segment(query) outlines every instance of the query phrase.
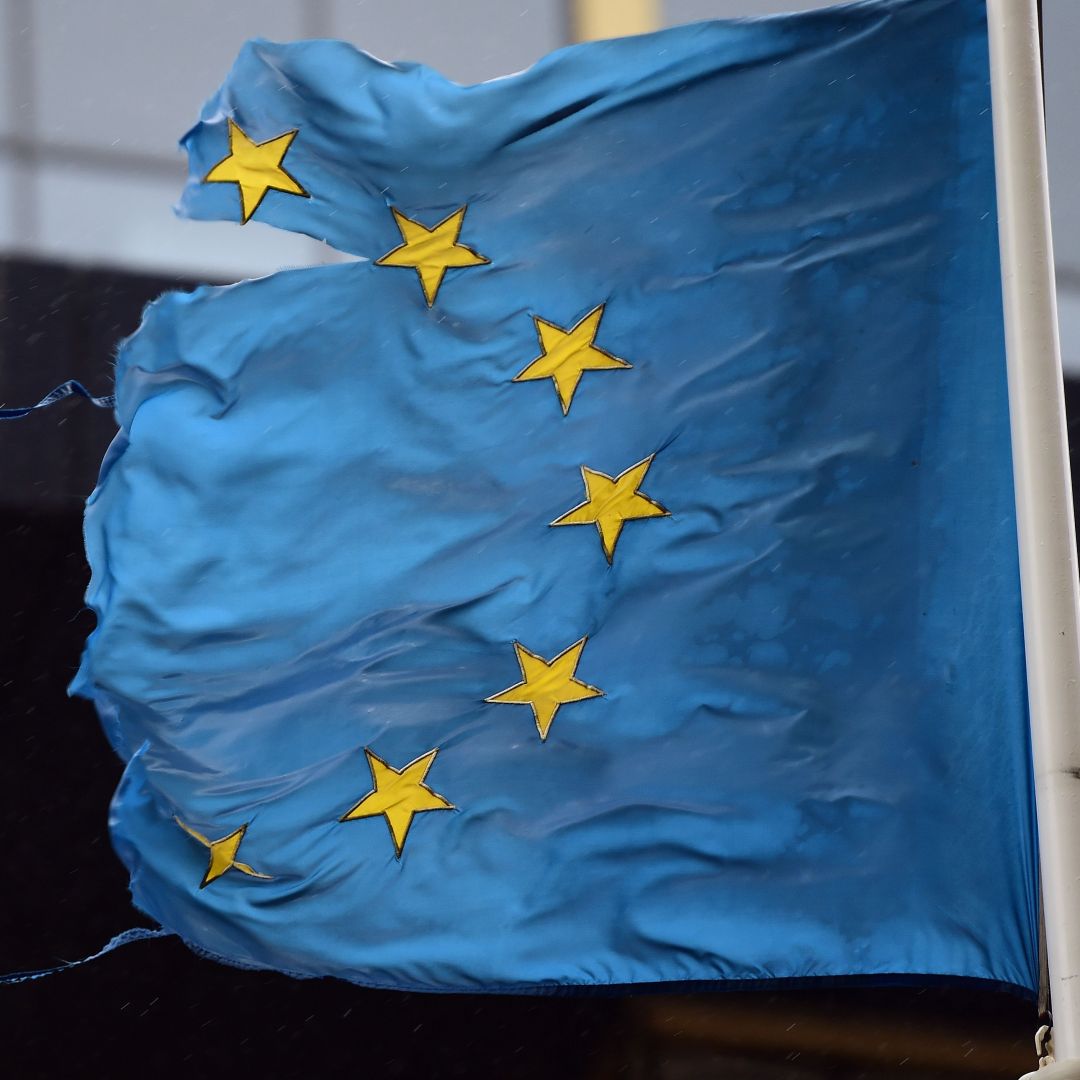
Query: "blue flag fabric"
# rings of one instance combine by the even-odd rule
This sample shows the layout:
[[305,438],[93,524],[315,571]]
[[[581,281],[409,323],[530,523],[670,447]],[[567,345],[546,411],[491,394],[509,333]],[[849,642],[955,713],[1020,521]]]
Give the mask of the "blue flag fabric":
[[1034,834],[1000,296],[985,15],[982,0],[882,0],[793,17],[703,24],[561,50],[518,75],[464,88],[419,65],[383,63],[340,42],[250,43],[186,140],[192,166],[181,209],[191,217],[260,220],[322,238],[360,260],[161,298],[119,352],[117,435],[86,513],[95,629],[74,687],[93,698],[126,768],[111,819],[138,906],[198,949],[232,963],[399,988],[475,991],[838,977],[962,976],[1030,990],[1037,984]]

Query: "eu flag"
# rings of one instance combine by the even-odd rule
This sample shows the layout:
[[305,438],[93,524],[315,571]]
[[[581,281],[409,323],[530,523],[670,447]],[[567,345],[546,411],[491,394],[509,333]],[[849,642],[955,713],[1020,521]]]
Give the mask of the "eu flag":
[[563,49],[523,73],[475,86],[458,86],[422,65],[385,63],[340,42],[250,43],[184,143],[192,166],[180,209],[190,217],[261,221],[321,238],[357,259],[159,299],[118,355],[118,433],[86,513],[96,627],[77,680],[127,764],[111,823],[137,906],[201,951],[235,964],[407,989],[478,991],[815,978],[975,977],[1030,990],[1036,981],[1034,838],[999,276],[984,0],[877,0],[795,17],[699,25]]

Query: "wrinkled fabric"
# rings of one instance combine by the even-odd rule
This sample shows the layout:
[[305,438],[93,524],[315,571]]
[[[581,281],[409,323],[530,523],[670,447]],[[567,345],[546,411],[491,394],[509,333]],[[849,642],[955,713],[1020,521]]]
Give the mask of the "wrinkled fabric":
[[[74,688],[93,699],[126,768],[111,823],[137,906],[200,950],[236,964],[401,988],[469,991],[836,977],[962,976],[1036,987],[1034,835],[998,260],[985,12],[982,0],[883,0],[798,16],[696,25],[561,50],[516,76],[464,88],[417,64],[388,65],[339,42],[250,43],[186,140],[192,171],[180,208],[190,217],[240,219],[236,186],[201,180],[227,152],[228,117],[258,142],[298,130],[283,164],[311,197],[269,191],[254,217],[326,240],[361,260],[161,298],[118,354],[118,433],[86,512],[90,604],[99,617]],[[642,490],[671,516],[627,523],[609,568],[595,529],[548,527],[583,498],[581,465],[613,475],[655,454]],[[596,344],[634,367],[585,374],[565,417],[550,382],[511,382],[539,352],[532,315],[566,328],[605,303]],[[384,822],[339,820],[373,787],[364,748],[397,768],[438,747],[427,783],[456,809],[416,816],[399,860]],[[578,676],[605,696],[562,706],[543,742],[526,707],[484,701],[520,680],[513,641],[548,659],[588,634]],[[390,206],[430,226],[467,204],[461,239],[491,263],[449,271],[429,309],[414,272],[373,263],[401,241]],[[200,890],[208,854],[175,819],[215,839],[248,825],[238,856],[271,881],[232,871]]]

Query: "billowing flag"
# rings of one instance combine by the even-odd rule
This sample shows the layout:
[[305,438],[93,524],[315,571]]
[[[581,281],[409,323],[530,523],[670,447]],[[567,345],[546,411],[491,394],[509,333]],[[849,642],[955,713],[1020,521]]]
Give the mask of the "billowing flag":
[[321,238],[358,260],[160,299],[119,353],[117,436],[87,510],[91,604],[99,617],[75,687],[92,698],[127,769],[113,808],[113,834],[139,907],[199,950],[235,964],[407,989],[492,990],[831,977],[968,976],[1030,990],[1036,983],[1034,836],[1000,293],[985,12],[982,0],[880,0],[796,17],[702,24],[562,50],[517,76],[460,87],[421,65],[386,64],[339,42],[250,43],[186,140],[192,171],[180,208],[191,217],[266,222]]

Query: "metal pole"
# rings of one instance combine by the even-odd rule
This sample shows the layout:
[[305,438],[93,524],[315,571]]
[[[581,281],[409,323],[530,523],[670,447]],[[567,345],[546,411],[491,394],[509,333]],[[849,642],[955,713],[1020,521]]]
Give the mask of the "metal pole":
[[1080,1055],[1080,639],[1077,620],[1080,606],[1052,254],[1036,0],[987,0],[1002,280],[1031,729],[1050,986],[1054,1017],[1054,1040],[1059,1076],[1079,1075]]

